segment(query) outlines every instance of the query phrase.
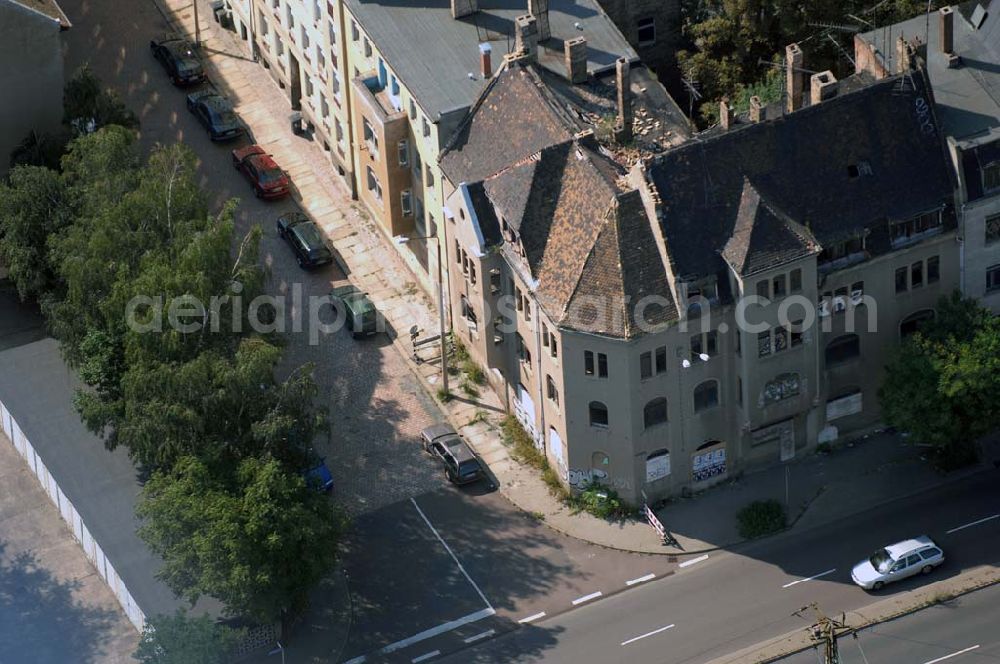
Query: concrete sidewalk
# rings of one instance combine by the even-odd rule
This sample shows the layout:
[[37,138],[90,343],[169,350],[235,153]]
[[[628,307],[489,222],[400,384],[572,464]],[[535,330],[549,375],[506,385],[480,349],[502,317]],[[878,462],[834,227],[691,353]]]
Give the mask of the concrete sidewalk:
[[[475,400],[458,394],[448,404],[439,404],[443,416],[465,435],[495,475],[502,495],[524,511],[540,516],[551,527],[567,535],[607,547],[643,553],[677,555],[691,554],[739,543],[735,514],[752,500],[775,499],[788,504],[789,519],[799,527],[812,526],[865,510],[872,506],[966,476],[979,468],[943,476],[932,469],[921,449],[888,434],[873,434],[826,456],[811,454],[782,467],[746,474],[692,498],[671,501],[657,513],[679,544],[675,547],[663,545],[652,528],[644,522],[613,523],[571,510],[552,496],[537,471],[514,462],[499,435],[499,424],[505,413],[502,400],[485,386]],[[238,37],[209,20],[202,20],[202,54],[210,79],[234,104],[256,138],[290,174],[295,185],[297,202],[321,224],[335,248],[341,266],[355,285],[369,293],[387,319],[390,338],[429,394],[435,395],[439,386],[439,364],[416,361],[407,332],[414,325],[425,331],[437,329],[435,304],[416,286],[416,280],[388,238],[351,196],[320,145],[294,135],[287,120],[290,109],[287,99],[263,68],[251,60]],[[193,17],[190,0],[156,0],[176,30],[193,35]],[[206,2],[200,3],[202,17],[212,16]],[[989,456],[984,465],[1000,455]]]

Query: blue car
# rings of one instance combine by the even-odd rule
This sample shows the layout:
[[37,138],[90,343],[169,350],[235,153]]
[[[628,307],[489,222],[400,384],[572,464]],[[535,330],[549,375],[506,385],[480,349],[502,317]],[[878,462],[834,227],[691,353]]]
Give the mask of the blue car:
[[242,124],[229,101],[211,89],[203,89],[187,95],[186,105],[188,109],[208,131],[212,141],[225,141],[235,139],[244,133]]
[[332,490],[334,482],[331,472],[326,464],[324,458],[320,458],[318,465],[308,470],[303,472],[303,476],[307,483],[318,491],[325,492]]

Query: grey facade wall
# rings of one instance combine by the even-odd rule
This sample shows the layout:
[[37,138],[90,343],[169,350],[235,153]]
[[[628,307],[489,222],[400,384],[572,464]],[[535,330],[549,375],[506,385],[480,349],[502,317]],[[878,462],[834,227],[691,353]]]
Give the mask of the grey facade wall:
[[[675,54],[680,44],[681,13],[679,0],[598,0],[601,6],[646,65],[662,77],[676,62]],[[640,39],[649,32],[639,30],[648,21],[652,21],[656,38],[652,41]]]
[[8,170],[9,154],[32,130],[41,133],[53,132],[60,127],[63,113],[62,105],[64,74],[59,21],[12,2],[0,2],[0,86],[5,92],[5,101],[0,104],[0,176]]

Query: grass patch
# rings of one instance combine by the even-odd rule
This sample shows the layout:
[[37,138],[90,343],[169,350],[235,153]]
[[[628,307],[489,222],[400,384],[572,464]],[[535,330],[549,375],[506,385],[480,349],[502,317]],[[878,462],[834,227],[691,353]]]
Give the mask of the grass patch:
[[480,392],[478,388],[471,382],[467,378],[463,378],[460,385],[460,388],[464,394],[471,398],[477,398],[480,396]]
[[482,387],[486,382],[486,376],[484,371],[477,363],[470,359],[462,363],[462,368],[471,383]]
[[745,539],[757,538],[783,530],[786,526],[786,515],[784,506],[778,500],[770,500],[756,501],[752,502],[737,513],[738,528],[740,536]]
[[832,451],[832,445],[828,442],[822,442],[816,445],[815,450],[817,454],[824,455],[829,455]]
[[514,415],[507,415],[501,423],[501,432],[503,441],[511,450],[511,457],[540,471],[542,479],[554,496],[565,502],[569,500],[570,494],[561,482],[555,469],[551,467],[543,452],[538,449],[532,439]]
[[442,387],[437,390],[437,398],[443,403],[447,403],[451,401],[455,396],[448,390]]

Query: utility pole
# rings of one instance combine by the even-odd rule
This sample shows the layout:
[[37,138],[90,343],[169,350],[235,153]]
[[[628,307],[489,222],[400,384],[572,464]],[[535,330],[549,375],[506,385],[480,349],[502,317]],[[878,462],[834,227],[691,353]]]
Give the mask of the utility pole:
[[811,608],[815,612],[816,622],[809,628],[812,641],[823,648],[823,664],[841,664],[837,639],[846,634],[853,633],[853,629],[847,626],[843,614],[839,620],[828,617],[821,611],[815,602],[792,614],[801,618],[801,613]]
[[192,4],[194,12],[195,41],[194,44],[195,48],[200,48],[201,44],[200,35],[200,29],[198,9],[198,0],[193,0]]

